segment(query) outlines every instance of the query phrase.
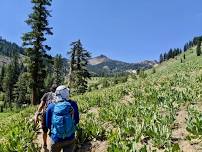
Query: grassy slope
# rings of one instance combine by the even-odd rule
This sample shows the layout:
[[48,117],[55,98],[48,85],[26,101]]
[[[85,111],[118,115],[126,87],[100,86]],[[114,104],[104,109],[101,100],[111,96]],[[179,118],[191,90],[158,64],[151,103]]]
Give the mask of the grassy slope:
[[37,146],[33,143],[33,139],[36,138],[36,135],[34,131],[33,119],[33,114],[35,107],[30,107],[25,109],[20,112],[10,112],[0,113],[0,151],[6,151],[4,152],[11,151],[16,151],[20,152],[29,151],[37,151]]
[[[139,78],[139,79],[135,81],[96,91],[91,92],[75,98],[78,102],[81,113],[81,121],[80,125],[83,129],[80,139],[81,144],[94,140],[106,140],[109,145],[108,151],[127,151],[130,149],[144,149],[146,145],[147,150],[155,149],[165,149],[169,150],[173,148],[173,145],[171,139],[172,132],[171,127],[174,122],[176,112],[181,103],[201,100],[201,94],[202,81],[197,81],[202,75],[202,57],[196,57],[195,52],[195,47],[193,50],[186,51],[186,59],[180,64],[180,58],[183,58],[183,54],[174,59],[167,61],[156,67],[156,72],[154,75],[150,69],[147,72],[149,76],[144,79]],[[30,147],[32,144],[30,138],[34,138],[32,127],[33,127],[25,118],[33,114],[35,108],[27,108],[29,109],[23,110],[21,114],[17,113],[13,114],[7,113],[0,113],[0,142],[5,146],[0,146],[0,148],[4,148],[4,151],[9,151],[9,148],[14,148],[19,150],[21,149]],[[27,131],[23,132],[25,128],[20,127],[24,125],[28,126]],[[25,141],[29,141],[29,144],[23,148]],[[148,139],[148,144],[140,141]],[[165,115],[161,115],[163,111]],[[19,136],[16,134],[22,134]]]
[[[161,149],[162,150],[174,150],[178,145],[173,144],[172,137],[172,127],[175,122],[177,112],[182,104],[187,103],[198,102],[202,100],[202,93],[200,88],[202,87],[202,57],[197,57],[195,51],[195,47],[186,52],[186,58],[181,64],[181,58],[183,58],[183,54],[163,63],[156,68],[156,73],[152,75],[152,70],[147,70],[148,77],[144,79],[140,78],[134,82],[122,84],[102,90],[92,92],[75,98],[78,102],[81,110],[85,114],[81,116],[81,125],[85,132],[85,136],[81,138],[85,141],[91,140],[94,138],[98,140],[108,140],[109,145],[108,151],[119,151],[138,150],[146,148],[148,151]],[[106,130],[106,123],[109,128],[109,130]],[[141,141],[147,141],[145,143]]]

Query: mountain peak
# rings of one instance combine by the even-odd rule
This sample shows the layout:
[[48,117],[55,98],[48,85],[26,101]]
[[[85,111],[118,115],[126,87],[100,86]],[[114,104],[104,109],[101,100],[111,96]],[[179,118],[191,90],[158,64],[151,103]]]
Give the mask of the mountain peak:
[[98,56],[96,57],[98,58],[108,58],[108,57],[102,54]]
[[98,56],[93,58],[89,59],[89,64],[94,65],[100,64],[106,62],[110,60],[111,59],[106,56],[102,54]]

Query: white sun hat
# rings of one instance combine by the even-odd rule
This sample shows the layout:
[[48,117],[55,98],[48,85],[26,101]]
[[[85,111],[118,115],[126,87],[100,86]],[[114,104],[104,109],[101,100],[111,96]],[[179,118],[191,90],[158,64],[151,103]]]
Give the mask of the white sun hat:
[[55,93],[56,95],[59,99],[57,100],[61,99],[60,100],[64,99],[62,100],[67,99],[68,101],[69,97],[69,88],[65,87],[67,86],[62,85],[60,87],[59,85],[56,89]]

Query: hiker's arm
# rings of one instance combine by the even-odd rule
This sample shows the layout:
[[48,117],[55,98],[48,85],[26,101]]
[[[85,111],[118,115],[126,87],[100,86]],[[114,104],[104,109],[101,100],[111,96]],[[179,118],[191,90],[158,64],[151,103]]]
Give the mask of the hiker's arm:
[[35,126],[38,122],[38,117],[40,113],[45,105],[45,102],[43,101],[42,100],[38,108],[36,113],[35,114],[34,118]]
[[47,109],[46,114],[46,127],[50,129],[51,129],[51,124],[52,114],[53,104],[50,104]]
[[38,117],[40,113],[44,107],[46,103],[47,95],[48,94],[44,94],[42,98],[41,97],[41,102],[38,108],[36,113],[35,114],[34,118],[35,126],[38,122]]
[[46,103],[47,97],[47,93],[45,93],[41,99],[41,101],[37,111],[37,113],[40,113],[44,107]]
[[43,100],[41,100],[41,102],[38,108],[37,112],[40,113],[44,107],[45,105],[45,101]]

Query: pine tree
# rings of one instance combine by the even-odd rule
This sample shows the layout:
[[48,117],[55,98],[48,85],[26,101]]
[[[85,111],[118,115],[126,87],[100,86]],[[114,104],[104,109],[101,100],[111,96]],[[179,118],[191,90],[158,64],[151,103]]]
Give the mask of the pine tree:
[[3,91],[3,81],[5,74],[5,66],[3,65],[1,69],[0,78],[0,91]]
[[88,60],[90,57],[90,53],[82,47],[81,41],[79,40],[75,42],[74,42],[71,44],[72,48],[70,52],[68,53],[72,56],[69,57],[71,58],[70,61],[69,79],[69,87],[74,90],[75,93],[81,94],[87,91],[87,79],[90,79],[91,76],[88,70],[87,69]]
[[13,67],[14,71],[14,75],[13,76],[14,80],[18,80],[18,78],[21,72],[19,61],[19,54],[17,53],[15,53],[12,60],[12,63],[11,63]]
[[5,76],[3,80],[3,89],[5,93],[5,102],[4,106],[7,106],[11,108],[11,104],[13,97],[13,90],[15,81],[14,78],[14,68],[12,64],[10,64],[6,67],[6,71]]
[[46,91],[50,91],[51,86],[52,86],[54,81],[54,77],[53,77],[52,73],[48,73],[44,81],[44,85],[46,89]]
[[60,55],[56,55],[55,59],[54,60],[54,83],[58,85],[58,86],[61,85],[64,80],[63,79],[63,63],[62,56]]
[[14,94],[15,98],[15,102],[18,106],[22,106],[20,105],[27,103],[29,104],[30,103],[30,99],[31,91],[29,87],[30,83],[30,78],[31,78],[29,73],[27,72],[25,72],[21,74],[20,75],[16,84],[15,85]]
[[6,97],[5,95],[6,99],[6,102],[9,107],[12,108],[11,105],[12,102],[14,102],[14,96],[13,91],[15,87],[16,81],[18,79],[20,72],[18,57],[19,57],[17,53],[16,55],[14,52],[14,56],[10,64],[7,66],[5,71],[5,75],[3,79],[3,90],[5,91]]
[[174,58],[177,54],[178,49],[174,48],[173,50],[172,57]]
[[179,55],[181,50],[179,49],[181,48],[177,48],[176,52],[176,56]]
[[189,44],[189,48],[191,48],[193,46],[193,42],[191,41],[190,40],[188,46]]
[[183,57],[185,61],[186,57],[185,52],[183,56]]
[[196,51],[197,56],[200,56],[201,54],[201,41],[198,41]]
[[194,37],[193,40],[193,45],[197,45],[198,41],[202,41],[202,36],[197,36],[199,37]]
[[164,53],[164,61],[168,60],[168,56],[167,53]]
[[160,54],[160,62],[161,64],[164,60],[164,58],[162,54]]
[[187,42],[184,46],[184,51],[185,53],[188,49],[188,44]]
[[33,12],[31,13],[26,21],[26,23],[33,29],[29,32],[24,34],[22,38],[23,42],[23,46],[26,46],[26,53],[29,58],[29,61],[28,70],[31,74],[32,84],[31,83],[32,91],[32,103],[33,105],[37,104],[38,99],[42,89],[43,89],[44,82],[45,76],[46,78],[46,73],[44,61],[43,59],[46,53],[46,51],[51,49],[49,46],[44,44],[44,41],[46,41],[46,36],[45,38],[45,34],[52,35],[51,29],[53,29],[48,26],[49,24],[47,18],[51,17],[50,12],[46,7],[51,6],[51,1],[53,0],[32,0],[32,2],[34,6],[32,8]]
[[170,60],[168,59],[173,58],[173,50],[171,48],[168,53],[168,58],[166,59]]
[[184,52],[186,52],[187,48],[186,47],[186,43],[184,46]]

